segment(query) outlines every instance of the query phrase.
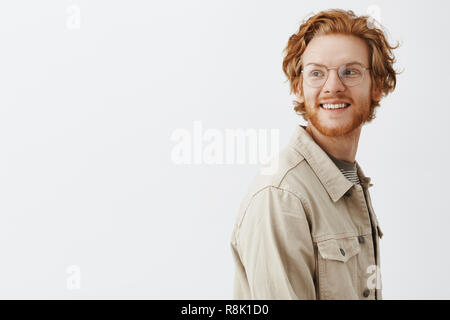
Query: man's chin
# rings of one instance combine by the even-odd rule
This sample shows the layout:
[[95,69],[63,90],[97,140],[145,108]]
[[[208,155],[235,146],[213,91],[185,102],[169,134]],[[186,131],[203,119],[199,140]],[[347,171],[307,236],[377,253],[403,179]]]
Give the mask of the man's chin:
[[344,123],[326,124],[322,122],[314,117],[310,118],[310,119],[313,126],[323,135],[329,137],[339,137],[344,136],[350,134],[355,130],[360,127],[361,123],[362,122]]

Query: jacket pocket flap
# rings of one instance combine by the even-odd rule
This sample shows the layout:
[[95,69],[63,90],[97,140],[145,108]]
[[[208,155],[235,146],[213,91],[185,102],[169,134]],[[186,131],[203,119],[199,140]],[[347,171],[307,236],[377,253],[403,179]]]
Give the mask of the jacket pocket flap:
[[340,261],[345,263],[351,258],[360,252],[360,247],[356,236],[350,238],[336,239],[330,239],[318,242],[317,241],[318,250],[323,259],[327,259]]

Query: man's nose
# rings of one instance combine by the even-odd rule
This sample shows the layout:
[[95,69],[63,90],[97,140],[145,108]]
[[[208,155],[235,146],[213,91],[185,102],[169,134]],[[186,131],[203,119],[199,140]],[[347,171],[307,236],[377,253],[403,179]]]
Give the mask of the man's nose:
[[339,77],[338,71],[334,69],[330,69],[332,70],[329,70],[328,77],[323,87],[323,91],[327,93],[341,92],[345,90],[346,88]]

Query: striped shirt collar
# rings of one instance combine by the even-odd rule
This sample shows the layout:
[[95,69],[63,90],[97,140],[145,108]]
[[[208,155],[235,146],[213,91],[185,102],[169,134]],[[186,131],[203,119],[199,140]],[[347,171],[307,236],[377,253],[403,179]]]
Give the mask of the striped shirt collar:
[[325,151],[330,158],[336,165],[343,175],[351,182],[355,184],[360,184],[360,181],[358,175],[356,166],[356,162],[350,162],[338,159],[329,153]]

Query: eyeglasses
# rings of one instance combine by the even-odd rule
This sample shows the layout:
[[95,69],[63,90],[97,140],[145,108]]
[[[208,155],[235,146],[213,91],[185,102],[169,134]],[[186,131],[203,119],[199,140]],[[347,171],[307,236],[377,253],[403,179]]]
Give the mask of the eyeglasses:
[[364,77],[365,71],[370,68],[365,67],[358,63],[351,63],[347,64],[344,64],[338,67],[327,67],[322,65],[314,64],[310,64],[305,67],[302,71],[304,79],[309,86],[317,88],[323,86],[328,78],[328,70],[334,69],[338,69],[338,74],[340,79],[345,86],[355,86],[361,83]]

